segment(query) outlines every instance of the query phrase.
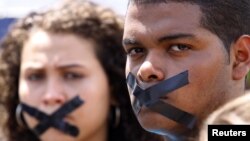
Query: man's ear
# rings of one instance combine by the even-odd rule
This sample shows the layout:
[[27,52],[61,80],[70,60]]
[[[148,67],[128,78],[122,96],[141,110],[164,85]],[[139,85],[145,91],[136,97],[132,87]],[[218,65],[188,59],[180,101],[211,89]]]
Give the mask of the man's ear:
[[233,51],[234,59],[233,69],[232,76],[234,80],[239,80],[245,78],[249,70],[250,66],[250,35],[242,35],[242,36],[238,38],[233,46],[232,51]]

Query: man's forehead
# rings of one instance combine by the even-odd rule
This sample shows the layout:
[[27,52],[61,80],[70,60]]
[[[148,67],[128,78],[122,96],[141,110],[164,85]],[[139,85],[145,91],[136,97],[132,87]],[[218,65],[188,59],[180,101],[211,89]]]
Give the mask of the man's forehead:
[[129,2],[137,4],[152,4],[161,3],[165,2],[165,3],[169,0],[129,0]]
[[168,3],[147,4],[129,4],[128,7],[126,15],[126,19],[127,18],[132,16],[136,18],[147,19],[145,18],[152,16],[150,15],[154,15],[154,17],[157,15],[162,15],[173,14],[174,12],[175,16],[177,16],[184,13],[185,14],[193,15],[196,13],[202,14],[202,12],[199,5],[186,2],[170,2]]
[[162,4],[158,6],[154,5],[145,8],[135,5],[131,5],[129,6],[125,22],[125,36],[128,31],[130,35],[131,34],[134,34],[140,32],[146,32],[144,31],[151,32],[159,31],[161,32],[174,31],[178,29],[178,33],[180,29],[182,31],[188,32],[187,30],[191,29],[192,28],[200,27],[201,12],[199,7],[200,6],[188,4],[190,5],[185,5],[181,3],[171,3],[169,4]]
[[138,4],[143,4],[141,5],[148,4],[158,4],[162,3],[175,2],[179,2],[194,3],[198,1],[196,0],[129,0],[129,3]]

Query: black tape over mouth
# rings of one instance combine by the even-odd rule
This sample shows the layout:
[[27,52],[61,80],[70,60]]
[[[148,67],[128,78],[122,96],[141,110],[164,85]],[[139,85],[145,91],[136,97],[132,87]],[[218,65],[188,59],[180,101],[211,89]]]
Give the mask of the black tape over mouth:
[[51,127],[53,127],[62,132],[69,135],[74,137],[78,136],[79,132],[79,130],[76,126],[72,125],[63,119],[64,117],[83,104],[84,102],[85,101],[81,100],[79,96],[74,97],[74,98],[67,102],[63,105],[51,115],[47,115],[47,114],[37,109],[27,105],[23,103],[20,104],[22,109],[22,111],[27,113],[31,116],[35,118],[41,122],[32,129],[31,130],[38,136],[39,136],[45,132],[45,131]]
[[144,90],[137,84],[135,76],[130,73],[128,74],[127,79],[127,83],[132,90],[132,93],[136,98],[132,106],[136,114],[139,114],[140,111],[142,106],[145,106],[152,110],[161,114],[170,119],[186,126],[187,128],[191,129],[195,126],[196,119],[193,115],[167,103],[162,102],[160,98],[171,92],[188,84],[189,84],[188,77],[188,71],[185,71],[181,73],[163,81],[155,85]]

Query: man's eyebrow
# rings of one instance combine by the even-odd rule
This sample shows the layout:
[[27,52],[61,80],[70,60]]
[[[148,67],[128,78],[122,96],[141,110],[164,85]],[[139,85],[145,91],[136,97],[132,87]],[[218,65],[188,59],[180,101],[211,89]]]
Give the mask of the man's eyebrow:
[[123,39],[123,42],[122,43],[124,47],[127,46],[141,46],[142,44],[134,39],[132,38],[127,38]]
[[176,33],[178,34],[174,34],[166,35],[164,36],[159,38],[158,41],[160,43],[165,41],[178,40],[176,39],[187,38],[194,38],[195,36],[196,35],[185,33]]
[[84,68],[84,66],[79,64],[67,64],[63,65],[60,65],[56,67],[60,69],[74,68],[79,67]]

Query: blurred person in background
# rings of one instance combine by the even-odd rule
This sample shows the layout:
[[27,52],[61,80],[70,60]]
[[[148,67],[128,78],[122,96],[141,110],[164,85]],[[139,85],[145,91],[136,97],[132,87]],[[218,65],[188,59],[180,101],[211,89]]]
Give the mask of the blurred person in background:
[[249,113],[250,105],[250,92],[249,94],[248,90],[246,94],[231,101],[230,101],[216,110],[208,116],[208,117],[203,124],[202,129],[201,127],[200,133],[197,139],[199,141],[207,141],[208,139],[208,125],[249,125],[250,123],[250,111]]

